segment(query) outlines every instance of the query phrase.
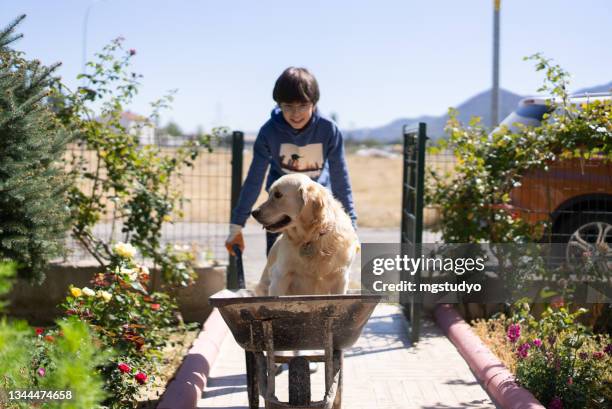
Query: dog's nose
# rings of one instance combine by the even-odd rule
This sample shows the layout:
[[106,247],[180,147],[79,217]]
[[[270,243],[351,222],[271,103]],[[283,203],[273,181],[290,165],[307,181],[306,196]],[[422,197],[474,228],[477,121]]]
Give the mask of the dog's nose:
[[258,219],[258,217],[261,211],[259,210],[261,209],[256,209],[252,211],[251,215],[256,219]]

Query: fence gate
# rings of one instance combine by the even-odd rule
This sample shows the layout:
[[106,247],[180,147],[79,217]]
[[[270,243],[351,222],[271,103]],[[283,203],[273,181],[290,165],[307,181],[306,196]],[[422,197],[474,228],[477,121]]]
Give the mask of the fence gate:
[[[424,183],[425,153],[427,136],[426,135],[426,123],[419,123],[416,127],[403,126],[403,178],[402,201],[401,236],[402,252],[409,257],[414,258],[420,257],[423,229]],[[412,342],[417,342],[419,338],[422,303],[419,297],[405,292],[401,292],[400,301],[406,312],[411,324],[411,330],[410,337]],[[419,269],[411,279],[418,287],[421,277],[421,272]],[[408,280],[410,277],[402,277],[402,280]]]

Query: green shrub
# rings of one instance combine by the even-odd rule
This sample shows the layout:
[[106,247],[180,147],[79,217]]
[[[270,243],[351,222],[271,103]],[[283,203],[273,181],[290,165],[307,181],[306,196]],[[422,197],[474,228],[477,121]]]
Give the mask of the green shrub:
[[[548,307],[538,321],[529,314],[528,308],[523,307],[513,318],[507,334],[517,358],[516,365],[516,374],[517,382],[528,389],[544,404],[548,407],[571,409],[593,409],[608,408],[612,406],[612,346],[608,335],[594,335],[576,319],[588,310],[581,308],[572,313],[569,307],[561,306],[557,308]],[[524,330],[514,338],[517,328]]]

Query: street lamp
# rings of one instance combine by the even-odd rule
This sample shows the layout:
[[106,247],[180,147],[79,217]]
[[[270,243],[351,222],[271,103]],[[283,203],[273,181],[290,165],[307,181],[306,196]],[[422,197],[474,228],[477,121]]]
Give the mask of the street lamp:
[[499,48],[500,36],[499,29],[501,0],[494,0],[494,13],[493,36],[493,80],[491,96],[491,128],[493,129],[498,125],[499,119],[499,104],[500,100],[499,93]]
[[[86,74],[87,54],[87,33],[89,16],[92,8],[95,4],[105,1],[106,0],[93,0],[88,6],[85,12],[83,24],[82,52],[82,74]],[[85,78],[84,77],[83,84],[84,85]]]

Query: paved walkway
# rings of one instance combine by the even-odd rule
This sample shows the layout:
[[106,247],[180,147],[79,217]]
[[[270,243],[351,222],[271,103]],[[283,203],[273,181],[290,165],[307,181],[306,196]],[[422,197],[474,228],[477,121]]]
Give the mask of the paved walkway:
[[[361,337],[352,349],[345,351],[343,409],[371,409],[412,408],[431,409],[496,408],[489,397],[452,344],[431,321],[424,321],[422,341],[412,347],[407,336],[407,323],[396,305],[379,305],[364,330]],[[232,409],[247,408],[248,402],[245,383],[244,353],[229,334],[224,342],[219,356],[211,372],[207,387],[197,408],[219,408]],[[323,395],[323,366],[312,377],[312,400],[321,400]],[[282,401],[287,401],[287,377],[286,372],[277,377],[276,384],[277,397]],[[263,407],[263,398],[259,405]]]

